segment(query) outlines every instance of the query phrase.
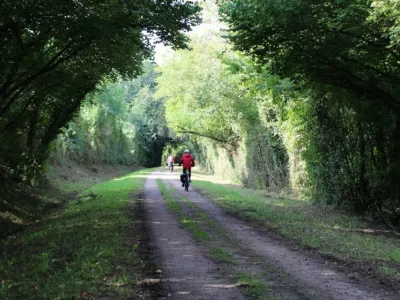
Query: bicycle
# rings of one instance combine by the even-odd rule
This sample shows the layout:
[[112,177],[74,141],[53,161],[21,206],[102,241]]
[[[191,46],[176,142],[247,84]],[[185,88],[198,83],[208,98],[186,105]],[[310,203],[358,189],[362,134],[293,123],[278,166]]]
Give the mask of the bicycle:
[[181,173],[181,181],[183,184],[183,186],[186,192],[187,191],[189,190],[189,185],[190,185],[189,181],[189,177],[186,170],[185,171],[182,175]]
[[168,168],[171,173],[173,172],[174,168],[174,163],[170,162],[172,163],[169,163]]

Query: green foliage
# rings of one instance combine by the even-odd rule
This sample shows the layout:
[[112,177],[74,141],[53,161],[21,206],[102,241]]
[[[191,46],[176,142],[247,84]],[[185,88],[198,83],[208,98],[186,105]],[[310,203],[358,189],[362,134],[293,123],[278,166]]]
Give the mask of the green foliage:
[[372,20],[381,26],[382,30],[391,41],[391,47],[398,50],[400,45],[400,5],[399,1],[393,0],[376,0],[372,2],[373,10],[371,14],[371,20]]
[[127,111],[128,105],[125,100],[125,91],[120,83],[106,84],[101,90],[90,97],[90,102],[86,103],[80,111],[80,115],[71,122],[63,129],[63,133],[58,137],[56,152],[64,152],[64,155],[57,153],[55,155],[60,163],[66,158],[70,158],[80,163],[89,165],[97,163],[122,164],[127,164],[132,161],[130,150],[131,146],[131,142],[125,131],[133,130],[124,122],[127,117]]
[[163,147],[168,140],[168,131],[166,127],[163,102],[153,98],[156,74],[154,70],[154,65],[148,61],[145,65],[144,74],[130,81],[118,81],[114,83],[105,83],[97,92],[90,95],[81,109],[79,115],[64,128],[56,143],[56,147],[53,158],[61,165],[65,157],[87,165],[98,164],[121,164],[128,165],[133,163],[151,167],[160,165]]
[[142,60],[150,56],[153,48],[151,40],[179,48],[186,47],[187,38],[182,31],[187,31],[199,21],[198,17],[199,7],[191,1],[161,0],[133,0],[113,1],[109,0],[91,1],[87,0],[77,1],[51,2],[43,0],[29,0],[19,1],[7,0],[0,3],[0,42],[1,46],[0,63],[0,133],[2,140],[0,151],[2,173],[18,180],[29,180],[36,177],[49,153],[49,146],[59,132],[73,117],[86,95],[94,90],[96,86],[104,77],[109,76],[115,79],[117,74],[132,77],[140,72]]
[[[358,95],[353,101],[371,101],[387,107],[400,113],[399,86],[395,83],[399,81],[398,64],[398,55],[395,49],[391,48],[389,39],[385,35],[385,29],[369,19],[372,9],[369,0],[345,1],[337,0],[322,2],[317,0],[305,1],[298,0],[287,2],[276,0],[263,1],[259,0],[246,1],[236,0],[228,1],[222,7],[224,18],[230,25],[230,39],[238,49],[245,51],[263,60],[272,61],[274,72],[282,76],[300,80],[310,80],[314,83],[331,85]],[[248,26],[249,22],[258,26]]]
[[158,92],[158,97],[167,97],[166,112],[167,119],[169,126],[178,133],[183,134],[193,132],[196,134],[206,136],[220,143],[234,143],[234,139],[238,137],[234,129],[227,121],[226,115],[234,118],[237,111],[229,107],[239,104],[236,95],[230,95],[230,90],[233,90],[228,78],[224,80],[222,76],[223,67],[220,61],[215,54],[224,50],[224,46],[212,40],[210,41],[199,39],[191,44],[192,51],[178,51],[175,56],[174,60],[161,66],[161,76],[158,81],[159,85]]
[[[183,50],[177,52],[174,58],[160,67],[161,74],[158,80],[158,96],[164,98],[166,102],[166,117],[169,127],[181,138],[188,138],[190,147],[194,152],[198,161],[209,170],[240,181],[256,188],[281,188],[287,185],[287,155],[277,130],[277,116],[278,106],[272,106],[273,99],[268,89],[265,95],[261,91],[256,92],[257,85],[265,85],[258,73],[253,62],[230,50],[229,46],[216,33],[212,31],[202,35],[193,36],[191,45],[191,52]],[[260,103],[271,102],[271,107],[264,112]]]
[[[396,133],[393,124],[395,124],[395,117],[383,112],[375,111],[374,117],[366,118],[347,106],[348,96],[344,99],[333,98],[333,95],[316,95],[314,101],[308,103],[308,114],[309,118],[304,135],[307,147],[303,153],[306,160],[312,197],[317,201],[349,207],[360,213],[371,211],[379,212],[383,209],[391,211],[395,214],[398,206],[398,189],[396,185],[398,168],[393,156],[396,146],[393,142],[396,138]],[[364,111],[366,116],[372,116],[372,112]],[[392,221],[397,221],[395,216]]]
[[164,105],[163,101],[154,98],[154,89],[155,83],[153,80],[153,88],[144,85],[139,91],[134,100],[131,112],[131,121],[135,127],[134,150],[135,156],[138,163],[145,166],[157,166],[161,165],[161,159],[163,150],[165,145],[169,140],[169,132],[167,128],[164,112]]
[[[229,38],[235,47],[268,64],[272,73],[292,80],[299,91],[296,95],[283,93],[292,98],[289,102],[282,97],[282,105],[289,104],[283,125],[300,124],[295,132],[300,133],[298,144],[301,148],[301,154],[306,163],[306,180],[298,178],[307,184],[315,200],[345,207],[360,213],[375,212],[382,218],[396,223],[400,221],[399,207],[400,203],[400,107],[398,38],[398,24],[399,8],[396,1],[371,1],[367,0],[347,1],[336,0],[326,2],[320,1],[234,0],[221,3],[223,18],[229,25]],[[293,138],[284,139],[286,145],[293,144]],[[304,103],[298,105],[296,98]],[[292,115],[300,111],[299,117]]]

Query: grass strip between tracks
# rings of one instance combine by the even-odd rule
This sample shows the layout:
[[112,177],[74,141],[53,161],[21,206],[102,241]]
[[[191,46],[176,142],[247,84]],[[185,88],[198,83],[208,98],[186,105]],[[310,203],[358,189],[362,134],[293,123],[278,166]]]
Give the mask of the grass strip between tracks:
[[210,239],[207,232],[203,231],[200,227],[196,220],[185,215],[179,202],[171,193],[171,192],[163,181],[157,178],[157,184],[163,196],[166,201],[168,208],[176,213],[179,219],[179,223],[181,223],[196,239],[201,241]]
[[[269,294],[266,283],[254,275],[244,271],[237,272],[234,267],[238,264],[237,262],[228,252],[221,248],[213,247],[211,239],[208,233],[200,227],[203,227],[198,221],[202,223],[218,227],[219,225],[216,221],[211,219],[207,214],[203,212],[192,202],[187,198],[174,191],[171,191],[163,181],[159,179],[157,179],[158,186],[166,202],[169,209],[177,214],[180,223],[193,235],[196,240],[201,241],[203,246],[207,247],[207,255],[213,260],[218,263],[225,263],[232,266],[230,273],[234,274],[236,281],[236,285],[244,289],[245,294],[253,299],[266,300],[276,299]],[[190,208],[194,215],[192,218],[187,217],[182,208],[181,204],[183,204]],[[218,228],[218,230],[214,230],[214,234],[223,229]]]

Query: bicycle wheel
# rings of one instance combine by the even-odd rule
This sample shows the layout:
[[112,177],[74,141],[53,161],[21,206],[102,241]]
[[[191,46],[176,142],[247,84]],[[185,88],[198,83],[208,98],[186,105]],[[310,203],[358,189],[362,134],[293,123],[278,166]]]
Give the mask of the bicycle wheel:
[[185,182],[185,191],[188,191],[189,189],[189,182],[188,177]]

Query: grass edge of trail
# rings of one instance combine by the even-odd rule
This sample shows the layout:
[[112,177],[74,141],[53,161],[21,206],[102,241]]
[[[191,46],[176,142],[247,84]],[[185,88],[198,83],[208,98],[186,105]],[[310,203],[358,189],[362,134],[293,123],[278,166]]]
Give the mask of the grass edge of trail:
[[[135,288],[137,279],[131,268],[140,270],[142,262],[138,254],[137,247],[141,246],[139,241],[128,240],[125,235],[131,226],[131,221],[126,211],[132,201],[132,195],[138,196],[143,191],[144,183],[144,176],[149,170],[144,169],[130,174],[93,185],[83,192],[77,200],[71,201],[63,210],[44,219],[37,224],[27,229],[16,238],[5,241],[0,247],[1,252],[0,261],[0,299],[40,299],[93,298],[100,295],[116,298],[129,298],[139,291],[139,287]],[[98,197],[83,197],[90,194]]]
[[260,195],[257,191],[247,189],[216,184],[206,181],[196,181],[196,188],[205,194],[215,204],[227,212],[246,221],[253,223],[259,228],[278,233],[283,237],[296,242],[301,246],[317,250],[319,253],[357,267],[366,274],[372,274],[393,283],[400,283],[400,239],[392,238],[381,235],[364,234],[361,229],[368,229],[368,224],[356,217],[346,215],[336,211],[325,211],[318,207],[304,201],[271,198]]

